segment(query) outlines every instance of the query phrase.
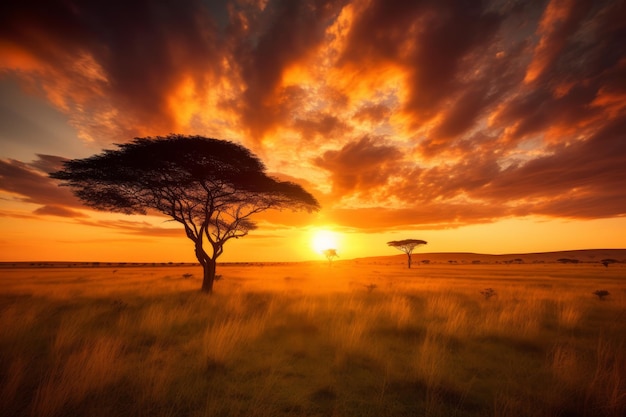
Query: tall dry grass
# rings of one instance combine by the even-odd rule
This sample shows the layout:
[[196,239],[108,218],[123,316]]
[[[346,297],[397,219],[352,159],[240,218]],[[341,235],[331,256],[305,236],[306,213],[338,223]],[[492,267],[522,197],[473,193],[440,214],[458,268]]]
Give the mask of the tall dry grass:
[[[290,416],[294,415],[377,416],[415,415],[432,416],[622,416],[626,411],[626,295],[622,281],[625,268],[600,269],[587,266],[429,266],[409,271],[393,266],[336,264],[331,269],[320,265],[288,265],[223,268],[225,278],[216,285],[217,293],[209,297],[197,293],[198,279],[187,279],[182,276],[196,271],[180,268],[50,270],[5,270],[0,277],[0,411],[9,416]],[[609,289],[611,297],[601,302],[590,293],[598,286]],[[487,300],[479,292],[489,286],[498,294]]]
[[88,341],[75,352],[63,356],[55,351],[50,368],[43,376],[34,394],[31,416],[43,417],[61,415],[65,414],[87,398],[102,398],[107,393],[103,393],[104,388],[116,383],[122,375],[123,368],[117,364],[123,350],[123,341],[105,337]]

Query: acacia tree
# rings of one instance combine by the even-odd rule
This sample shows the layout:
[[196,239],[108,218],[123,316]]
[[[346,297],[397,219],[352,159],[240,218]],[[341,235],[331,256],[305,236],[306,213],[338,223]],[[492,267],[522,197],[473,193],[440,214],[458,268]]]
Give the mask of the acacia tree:
[[231,239],[245,236],[256,227],[249,217],[268,209],[319,210],[320,206],[314,197],[297,184],[278,180],[267,175],[264,163],[246,148],[233,142],[197,136],[170,135],[165,137],[136,138],[131,142],[117,145],[118,149],[104,151],[88,158],[65,161],[64,169],[50,174],[50,177],[61,180],[61,185],[68,186],[83,203],[95,209],[130,214],[146,214],[150,209],[162,213],[183,225],[186,235],[194,244],[195,255],[203,269],[202,292],[212,292],[218,258],[223,252],[224,244]]
[[408,268],[411,268],[412,261],[411,256],[414,248],[418,246],[427,244],[427,242],[423,240],[413,239],[404,239],[406,240],[393,241],[387,242],[388,245],[394,247],[399,250],[407,254],[408,260]]
[[328,248],[330,249],[326,249],[322,252],[325,257],[326,257],[329,263],[329,266],[331,266],[334,258],[339,257],[339,256],[336,249],[334,249]]
[[614,259],[603,259],[602,261],[601,259],[601,264],[608,268],[608,267],[610,264],[617,263],[618,261]]

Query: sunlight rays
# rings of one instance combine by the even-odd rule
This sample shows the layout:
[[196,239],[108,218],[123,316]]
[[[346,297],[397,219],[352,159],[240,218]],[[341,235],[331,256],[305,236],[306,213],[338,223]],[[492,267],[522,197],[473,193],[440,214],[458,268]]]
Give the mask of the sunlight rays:
[[324,250],[329,249],[335,249],[340,250],[340,243],[341,237],[339,233],[330,230],[324,229],[316,229],[311,232],[311,246],[314,251],[320,254],[322,254]]

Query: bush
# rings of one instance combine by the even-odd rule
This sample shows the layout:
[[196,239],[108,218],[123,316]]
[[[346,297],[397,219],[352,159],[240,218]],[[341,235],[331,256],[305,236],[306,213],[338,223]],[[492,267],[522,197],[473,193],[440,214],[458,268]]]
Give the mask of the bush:
[[556,260],[558,261],[556,262],[563,263],[571,263],[575,264],[579,263],[579,260],[577,259],[561,258]]
[[370,285],[365,285],[365,289],[366,288],[368,292],[372,292],[373,290],[377,288],[377,285],[373,284],[368,284]]
[[610,293],[606,290],[597,290],[592,293],[597,296],[600,300],[604,300],[606,296],[610,295]]
[[491,297],[496,295],[496,293],[494,289],[492,288],[487,288],[480,292],[486,299],[492,298]]

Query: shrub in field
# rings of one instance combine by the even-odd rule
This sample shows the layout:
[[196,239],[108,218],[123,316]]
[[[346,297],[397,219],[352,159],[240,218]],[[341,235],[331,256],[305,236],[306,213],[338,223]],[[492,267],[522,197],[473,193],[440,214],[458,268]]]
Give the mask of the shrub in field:
[[597,290],[592,293],[597,296],[600,300],[604,300],[608,295],[610,295],[609,291],[605,290]]
[[484,297],[485,299],[489,299],[497,294],[493,288],[486,288],[480,292]]
[[369,285],[365,285],[365,288],[369,291],[367,292],[371,292],[378,287],[377,286],[376,284],[367,284]]

